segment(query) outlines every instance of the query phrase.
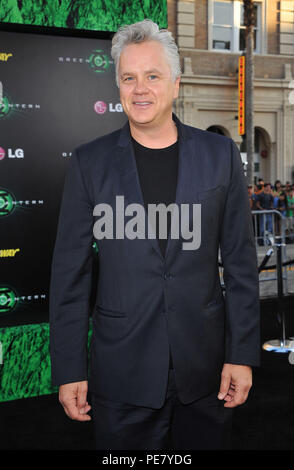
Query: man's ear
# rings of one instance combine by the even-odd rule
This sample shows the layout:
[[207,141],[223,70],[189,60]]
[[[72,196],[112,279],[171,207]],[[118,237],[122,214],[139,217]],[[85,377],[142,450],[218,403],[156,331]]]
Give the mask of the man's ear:
[[180,81],[181,77],[180,76],[176,79],[175,84],[174,95],[174,99],[178,98],[179,93]]

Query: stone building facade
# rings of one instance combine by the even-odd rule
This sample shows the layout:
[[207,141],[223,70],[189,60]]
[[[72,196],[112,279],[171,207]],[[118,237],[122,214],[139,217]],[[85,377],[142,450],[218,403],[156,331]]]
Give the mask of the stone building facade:
[[[238,123],[238,57],[244,53],[245,29],[243,25],[243,2],[239,0],[168,0],[168,27],[176,39],[180,52],[182,63],[182,74],[180,95],[175,105],[175,112],[183,122],[196,127],[221,133],[232,138],[240,148],[244,161],[246,161],[245,139],[239,134]],[[255,2],[254,100],[254,126],[255,132],[254,175],[272,183],[277,179],[294,182],[294,1],[259,0]]]

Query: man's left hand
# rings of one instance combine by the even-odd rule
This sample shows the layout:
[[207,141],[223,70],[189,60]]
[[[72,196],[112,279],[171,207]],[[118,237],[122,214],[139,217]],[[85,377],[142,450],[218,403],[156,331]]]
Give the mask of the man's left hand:
[[226,403],[223,405],[228,408],[233,408],[242,404],[247,400],[248,394],[250,389],[252,385],[252,370],[250,366],[231,364],[228,363],[224,364],[221,376],[221,382],[218,397],[220,400],[224,400]]

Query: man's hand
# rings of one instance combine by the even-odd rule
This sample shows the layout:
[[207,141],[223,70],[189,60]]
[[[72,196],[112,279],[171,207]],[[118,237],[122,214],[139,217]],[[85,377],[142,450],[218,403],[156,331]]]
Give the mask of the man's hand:
[[226,363],[223,367],[221,378],[221,382],[218,397],[221,400],[226,400],[224,406],[228,408],[233,408],[242,404],[247,400],[248,394],[250,389],[252,385],[252,370],[249,366],[230,364]]
[[88,421],[92,418],[87,414],[91,407],[86,400],[87,399],[88,383],[87,381],[80,381],[82,382],[77,382],[65,384],[59,387],[59,400],[63,407],[66,413],[71,419],[81,421]]

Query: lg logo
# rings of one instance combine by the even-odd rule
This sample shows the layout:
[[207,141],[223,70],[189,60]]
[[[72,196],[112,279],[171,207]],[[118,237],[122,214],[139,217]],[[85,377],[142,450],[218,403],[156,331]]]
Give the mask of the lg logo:
[[[7,154],[8,158],[24,158],[24,150],[19,148],[14,151],[10,148],[9,147]],[[4,159],[6,155],[6,151],[1,147],[0,148],[0,161]]]
[[114,105],[111,102],[109,105],[109,111],[112,112],[123,112],[122,104],[118,103]]
[[97,101],[94,105],[94,108],[97,114],[104,114],[106,112],[107,108],[107,106],[105,102],[101,101]]
[[107,110],[107,108],[109,112],[123,112],[123,109],[121,104],[119,103],[114,104],[110,102],[108,106],[107,103],[106,103],[102,101],[97,101],[94,105],[94,109],[97,114],[104,114]]

